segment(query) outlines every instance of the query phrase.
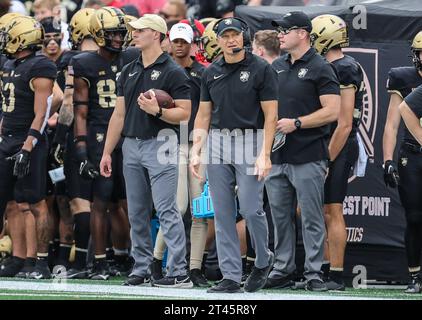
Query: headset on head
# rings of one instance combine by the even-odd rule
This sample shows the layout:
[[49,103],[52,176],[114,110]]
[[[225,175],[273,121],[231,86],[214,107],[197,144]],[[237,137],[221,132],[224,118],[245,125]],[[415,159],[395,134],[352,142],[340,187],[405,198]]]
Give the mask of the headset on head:
[[217,32],[219,24],[223,21],[227,19],[229,19],[236,20],[240,22],[242,26],[243,42],[244,47],[250,47],[251,45],[251,37],[249,27],[246,22],[242,19],[237,17],[231,17],[227,18],[222,18],[218,20],[215,24],[213,28],[213,30],[217,36]]

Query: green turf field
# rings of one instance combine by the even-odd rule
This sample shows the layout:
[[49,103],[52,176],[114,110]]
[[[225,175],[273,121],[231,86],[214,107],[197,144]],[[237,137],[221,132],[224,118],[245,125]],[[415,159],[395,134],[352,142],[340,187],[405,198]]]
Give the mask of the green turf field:
[[237,300],[357,300],[380,299],[422,299],[422,295],[408,295],[403,293],[403,289],[355,289],[349,288],[344,292],[315,293],[304,291],[282,290],[262,290],[256,293],[228,294],[208,294],[205,289],[166,289],[141,286],[137,287],[131,287],[121,286],[123,278],[106,281],[78,280],[67,280],[60,282],[57,280],[46,280],[42,281],[32,280],[18,280],[11,278],[5,278],[0,281],[0,300],[97,300],[101,299],[112,300],[120,299],[129,300],[135,299],[142,300],[160,299],[219,300],[228,300],[232,299]]

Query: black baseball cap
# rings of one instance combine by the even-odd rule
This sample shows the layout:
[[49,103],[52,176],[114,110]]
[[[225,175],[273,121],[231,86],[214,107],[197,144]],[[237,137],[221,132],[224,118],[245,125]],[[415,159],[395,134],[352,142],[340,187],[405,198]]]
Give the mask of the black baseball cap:
[[243,30],[242,24],[238,19],[230,18],[226,18],[224,19],[223,19],[218,23],[216,32],[217,36],[221,36],[225,31],[230,30],[234,30],[238,32],[242,32]]
[[286,14],[280,19],[278,20],[274,20],[270,23],[275,27],[280,27],[284,29],[288,29],[296,27],[297,28],[303,29],[309,32],[313,31],[312,30],[312,23],[310,19],[304,12],[300,11],[294,11]]

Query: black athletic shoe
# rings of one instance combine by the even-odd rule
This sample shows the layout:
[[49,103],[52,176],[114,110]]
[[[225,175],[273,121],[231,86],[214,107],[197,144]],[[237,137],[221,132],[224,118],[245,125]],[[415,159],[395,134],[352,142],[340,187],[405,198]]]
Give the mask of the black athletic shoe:
[[25,259],[19,258],[14,256],[10,256],[12,257],[5,259],[1,265],[0,266],[0,277],[14,277],[23,268]]
[[151,272],[151,280],[152,282],[157,281],[163,278],[162,265],[162,260],[159,260],[155,258],[154,257],[153,261],[150,266]]
[[219,283],[212,287],[207,290],[207,293],[242,293],[243,291],[241,288],[240,283],[238,283],[232,280],[228,279],[223,279],[223,280],[219,282]]
[[36,266],[25,266],[13,277],[18,278],[25,279],[29,278],[29,275],[34,271],[35,267]]
[[37,260],[36,263],[34,270],[29,274],[28,278],[31,279],[38,279],[36,280],[45,279],[51,279],[52,277],[50,270],[48,266],[48,262],[43,260]]
[[205,277],[202,273],[200,269],[193,269],[191,270],[190,271],[190,278],[194,285],[194,286],[206,288],[204,287],[210,287],[210,285]]
[[409,283],[407,288],[405,291],[405,293],[410,294],[414,294],[421,293],[422,289],[422,282],[420,278],[418,277],[412,277],[410,283]]
[[91,280],[108,280],[110,276],[109,266],[106,260],[98,260],[98,261],[94,261],[92,272],[89,276]]
[[128,257],[125,261],[120,263],[119,262],[115,262],[112,266],[111,264],[109,270],[111,276],[127,276],[131,273],[133,266],[132,260]]
[[182,275],[184,276],[169,277],[167,276],[159,280],[155,280],[152,284],[154,287],[171,288],[192,288],[193,284],[188,275]]
[[89,273],[87,269],[85,268],[84,268],[73,267],[66,271],[66,278],[69,279],[88,279],[89,277]]
[[270,253],[269,261],[269,265],[267,267],[261,268],[261,269],[254,266],[253,266],[251,274],[249,276],[246,281],[244,286],[244,290],[247,292],[255,292],[263,288],[266,284],[266,282],[268,278],[269,272],[271,271],[274,261],[274,257],[273,253]]
[[150,284],[150,279],[148,278],[142,277],[135,275],[130,275],[123,284],[125,286],[145,286]]
[[311,279],[306,282],[305,290],[309,291],[320,292],[328,291],[328,289],[326,285],[322,280],[318,279]]
[[291,288],[296,284],[293,280],[295,276],[295,274],[293,273],[286,276],[281,276],[271,277],[267,278],[264,288],[269,289],[284,289]]
[[331,279],[329,279],[329,281],[325,283],[328,290],[333,291],[345,291],[345,285],[343,281],[338,282]]

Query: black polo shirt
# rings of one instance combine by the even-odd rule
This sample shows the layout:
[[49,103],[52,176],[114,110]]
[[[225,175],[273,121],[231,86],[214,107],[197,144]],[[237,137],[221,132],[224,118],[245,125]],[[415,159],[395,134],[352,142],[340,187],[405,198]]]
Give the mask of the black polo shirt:
[[147,113],[140,108],[137,102],[140,93],[154,88],[163,90],[170,94],[174,100],[190,100],[190,92],[189,79],[184,69],[177,64],[167,53],[162,53],[154,63],[145,68],[142,61],[142,56],[127,65],[123,68],[118,81],[117,88],[117,96],[122,96],[125,100],[126,113],[122,135],[126,137],[136,137],[147,140],[156,137],[161,129],[171,129],[178,133],[179,125],[170,124]]
[[278,98],[276,73],[266,61],[248,52],[247,52],[244,60],[233,64],[226,63],[223,57],[214,62],[205,70],[201,83],[201,101],[212,101],[212,108],[211,129],[262,129],[264,124],[264,115],[262,111],[260,101],[266,101],[277,100]]
[[205,67],[201,64],[195,60],[194,60],[191,66],[184,68],[188,76],[190,81],[191,93],[191,115],[190,119],[188,123],[188,129],[189,135],[194,127],[195,118],[199,108],[200,96],[201,84],[201,80],[204,70],[205,72]]
[[404,100],[406,103],[415,114],[420,120],[421,124],[422,122],[422,85],[418,87],[407,96]]
[[[291,64],[290,54],[286,54],[274,61],[273,66],[278,75],[279,105],[278,111],[279,119],[284,118],[289,118],[293,119],[313,113],[321,108],[319,96],[331,94],[340,95],[340,90],[339,83],[333,66],[317,53],[314,48],[310,48],[302,57]],[[288,163],[295,164],[299,164],[328,159],[328,148],[329,128],[328,124],[317,128],[295,130],[294,132],[287,134],[285,145],[272,154],[272,162],[276,164]]]

